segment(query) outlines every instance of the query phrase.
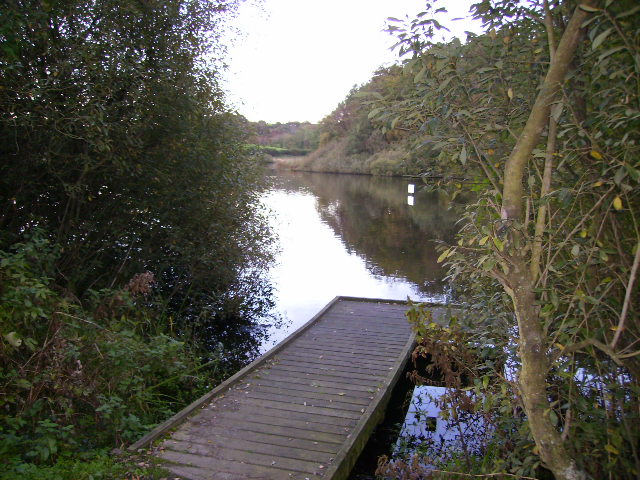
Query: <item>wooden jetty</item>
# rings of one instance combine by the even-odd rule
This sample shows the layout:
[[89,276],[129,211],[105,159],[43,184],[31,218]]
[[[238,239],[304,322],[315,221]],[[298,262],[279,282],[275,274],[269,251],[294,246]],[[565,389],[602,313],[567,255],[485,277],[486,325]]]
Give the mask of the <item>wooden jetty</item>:
[[278,345],[131,446],[132,451],[143,448],[160,439],[151,450],[162,465],[180,478],[195,480],[221,479],[225,480],[248,479],[281,480],[346,479],[377,423],[384,417],[384,410],[394,386],[401,375],[415,343],[414,335],[405,317],[406,302],[337,297],[302,327]]

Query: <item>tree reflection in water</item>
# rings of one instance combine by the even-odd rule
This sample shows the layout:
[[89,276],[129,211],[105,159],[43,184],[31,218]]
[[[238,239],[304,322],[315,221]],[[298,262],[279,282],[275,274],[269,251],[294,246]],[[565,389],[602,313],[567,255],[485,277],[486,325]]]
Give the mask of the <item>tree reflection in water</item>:
[[419,190],[415,193],[415,206],[407,205],[407,179],[353,175],[274,171],[270,171],[272,186],[263,196],[263,202],[270,211],[271,225],[279,239],[280,253],[270,273],[274,288],[276,308],[290,322],[288,326],[272,332],[272,344],[280,340],[308,320],[335,296],[344,295],[378,298],[448,301],[449,289],[443,279],[446,271],[437,262],[436,241],[452,242],[455,233],[457,216],[443,196]]

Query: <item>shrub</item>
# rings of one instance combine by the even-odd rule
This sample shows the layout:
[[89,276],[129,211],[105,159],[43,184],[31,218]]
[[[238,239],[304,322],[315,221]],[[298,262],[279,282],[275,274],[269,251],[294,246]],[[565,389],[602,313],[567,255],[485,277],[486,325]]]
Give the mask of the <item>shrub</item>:
[[[24,464],[51,464],[59,459],[96,449],[117,447],[136,439],[156,423],[167,417],[208,387],[208,381],[215,381],[220,372],[214,367],[206,377],[191,374],[203,367],[193,347],[169,335],[163,319],[144,306],[144,292],[148,292],[149,274],[133,279],[125,289],[94,292],[86,305],[56,290],[51,283],[48,269],[58,253],[40,235],[0,253],[0,383],[3,394],[0,398],[0,459],[14,469],[25,468]],[[211,365],[216,366],[219,359],[213,353]]]

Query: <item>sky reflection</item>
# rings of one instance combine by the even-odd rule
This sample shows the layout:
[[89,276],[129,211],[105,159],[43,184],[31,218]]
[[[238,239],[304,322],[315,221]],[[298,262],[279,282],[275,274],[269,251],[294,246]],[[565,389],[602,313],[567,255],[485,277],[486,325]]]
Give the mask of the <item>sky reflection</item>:
[[[262,201],[271,212],[270,218],[271,226],[279,237],[280,251],[269,275],[274,284],[276,309],[284,318],[285,322],[282,327],[272,329],[269,340],[262,350],[266,350],[283,339],[310,319],[331,300],[338,295],[372,298],[407,300],[407,296],[414,300],[445,301],[445,295],[441,293],[428,294],[415,283],[408,280],[399,272],[387,272],[359,254],[334,232],[333,228],[322,220],[318,208],[318,198],[307,188],[289,188],[275,187],[264,194]],[[339,210],[340,199],[333,202]],[[398,254],[402,256],[403,250],[398,248]]]

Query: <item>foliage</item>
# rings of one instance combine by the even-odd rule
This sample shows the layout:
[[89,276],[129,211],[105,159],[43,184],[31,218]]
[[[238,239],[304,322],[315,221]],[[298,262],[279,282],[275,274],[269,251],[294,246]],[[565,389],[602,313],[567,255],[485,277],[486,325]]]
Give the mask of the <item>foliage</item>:
[[247,122],[227,109],[218,83],[219,25],[237,3],[212,0],[141,1],[15,0],[0,5],[0,348],[1,366],[0,458],[13,467],[24,468],[25,462],[43,467],[57,461],[73,462],[83,455],[128,443],[256,355],[265,328],[258,321],[271,305],[263,273],[268,262],[271,237],[256,201],[262,179],[255,156],[246,147]]
[[51,466],[38,466],[31,464],[23,464],[17,469],[6,470],[0,473],[0,480],[11,480],[18,477],[23,480],[150,480],[160,480],[167,477],[167,471],[156,467],[151,467],[143,462],[138,461],[134,463],[135,458],[123,461],[103,453],[79,459],[61,459]]
[[293,149],[278,147],[271,146],[249,145],[249,147],[254,148],[260,153],[277,157],[282,156],[302,156],[310,152],[310,150]]
[[[506,400],[508,408],[494,419],[522,408],[524,428],[517,428],[514,457],[530,467],[525,472],[514,464],[500,463],[504,450],[493,451],[493,460],[482,471],[535,475],[534,462],[524,460],[533,453],[559,478],[605,477],[634,478],[640,470],[637,448],[638,362],[638,266],[640,258],[638,133],[640,69],[637,62],[640,47],[638,7],[629,1],[592,2],[576,10],[576,2],[516,2],[506,1],[482,1],[473,6],[475,15],[486,22],[489,33],[471,38],[468,43],[434,44],[424,30],[435,26],[425,13],[409,24],[394,26],[402,49],[413,56],[403,66],[416,85],[401,98],[370,98],[369,103],[373,119],[383,128],[402,126],[415,134],[415,147],[433,151],[430,171],[475,176],[480,200],[468,208],[458,244],[443,249],[439,260],[450,264],[451,277],[463,286],[462,305],[474,319],[473,332],[486,344],[510,350],[515,378],[510,380],[501,369],[494,369],[483,395],[497,405]],[[571,24],[570,17],[587,17],[577,35],[577,49],[562,66],[570,69],[559,93],[540,109],[540,96],[550,60],[553,68],[567,43],[557,43]],[[551,113],[542,116],[541,136],[530,154],[522,148],[523,131],[546,106]],[[514,175],[514,158],[525,153],[524,171]],[[493,323],[496,307],[505,312],[507,322]],[[573,465],[571,476],[561,469],[559,456]],[[504,202],[515,198],[523,207],[517,210]],[[486,359],[480,359],[479,368],[488,367]],[[531,384],[532,375],[542,383]]]
[[354,87],[336,109],[322,121],[319,127],[319,148],[313,152],[299,165],[299,169],[336,172],[357,173],[369,173],[377,175],[419,174],[424,164],[421,152],[411,152],[407,141],[408,131],[398,126],[379,129],[371,120],[379,111],[369,108],[369,98],[400,98],[405,90],[413,87],[411,79],[403,74],[403,69],[397,66],[386,68],[380,68],[369,82],[359,87]]
[[46,463],[67,457],[73,452],[85,452],[104,446],[120,446],[137,438],[152,425],[167,417],[197,394],[222,377],[220,352],[212,355],[207,376],[194,375],[202,366],[199,357],[192,347],[167,335],[168,327],[152,320],[150,311],[141,307],[149,295],[149,277],[136,279],[120,291],[92,292],[92,306],[87,309],[54,291],[49,274],[57,255],[56,248],[37,235],[26,243],[16,245],[12,251],[2,253],[0,263],[1,292],[0,326],[2,333],[0,355],[3,367],[0,373],[2,388],[0,423],[1,456],[19,468],[23,461],[31,463]]
[[25,230],[36,225],[49,232],[50,238],[62,247],[56,279],[81,296],[88,288],[110,287],[148,269],[154,272],[161,285],[187,282],[189,288],[225,291],[240,269],[254,259],[266,233],[252,206],[255,200],[256,173],[252,160],[244,154],[240,120],[225,110],[214,67],[206,64],[206,55],[215,54],[213,36],[225,5],[206,0],[170,3],[106,2],[95,4],[56,2],[26,6],[7,4],[3,8],[0,104],[2,108],[0,204],[3,248],[20,239]]
[[441,478],[451,478],[450,471],[481,475],[490,472],[506,472],[519,478],[530,478],[540,474],[540,462],[534,448],[524,413],[514,401],[518,394],[515,372],[518,366],[515,362],[517,347],[516,343],[496,344],[492,330],[513,331],[512,318],[507,300],[501,292],[496,291],[492,297],[480,299],[478,303],[464,305],[465,309],[453,310],[450,323],[442,324],[434,319],[428,306],[415,304],[407,315],[417,335],[418,346],[413,353],[414,370],[410,377],[417,385],[433,385],[445,387],[447,393],[436,401],[446,416],[449,427],[457,430],[473,424],[474,438],[468,438],[461,433],[456,449],[435,437],[423,438],[416,444],[408,445],[408,450],[394,455],[393,459],[380,462],[378,473],[386,478]]
[[[256,144],[266,147],[280,150],[265,150],[267,154],[276,155],[280,153],[287,155],[303,155],[314,149],[318,146],[318,126],[307,122],[295,122],[268,124],[263,121],[250,124]],[[297,153],[283,153],[285,152],[299,152]]]

